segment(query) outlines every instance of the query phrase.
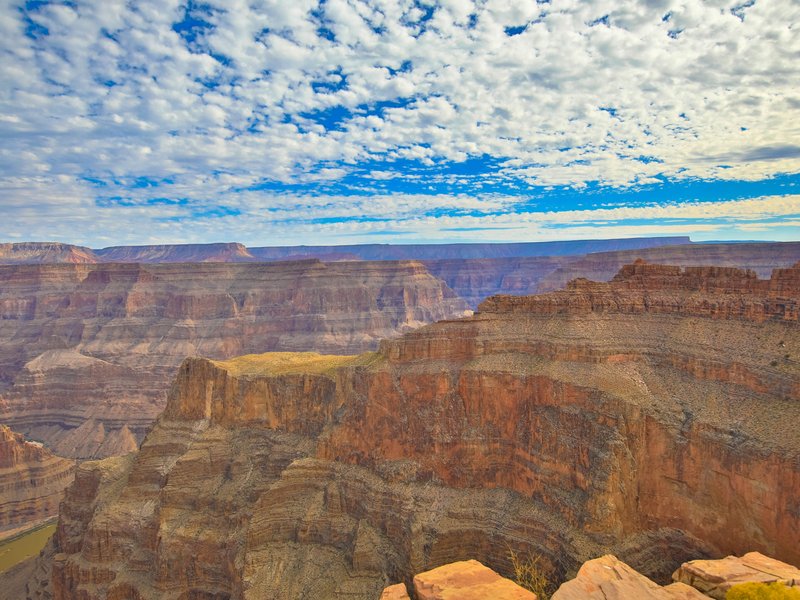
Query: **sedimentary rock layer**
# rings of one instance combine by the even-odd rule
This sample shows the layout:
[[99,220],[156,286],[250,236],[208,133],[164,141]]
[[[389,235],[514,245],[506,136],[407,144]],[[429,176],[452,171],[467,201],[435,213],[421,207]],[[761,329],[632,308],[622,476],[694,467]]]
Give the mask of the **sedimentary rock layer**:
[[662,587],[636,571],[612,555],[608,555],[588,561],[581,566],[575,578],[562,584],[552,597],[553,600],[707,600],[707,596],[682,582],[678,582]]
[[0,264],[26,264],[53,263],[90,264],[100,262],[99,257],[89,248],[56,242],[23,242],[21,243],[10,243],[0,244]]
[[732,267],[754,271],[760,278],[768,278],[774,268],[786,268],[800,261],[800,242],[772,242],[768,243],[729,243],[680,245],[645,248],[633,251],[598,252],[581,256],[565,257],[558,268],[539,279],[536,291],[542,292],[562,289],[570,281],[576,278],[585,278],[595,281],[608,281],[625,265],[637,259],[642,259],[652,263],[666,264],[685,267],[690,266],[711,266]]
[[774,268],[786,268],[800,261],[800,243],[705,244],[680,245],[594,253],[582,256],[545,256],[539,257],[451,260],[429,260],[424,262],[432,274],[440,278],[473,308],[489,296],[499,294],[526,295],[561,289],[574,278],[584,278],[600,282],[610,280],[623,266],[641,258],[650,262],[682,266],[719,266],[736,267],[754,271],[759,277],[768,278]]
[[330,352],[358,352],[375,347],[379,340],[436,320],[464,314],[465,304],[418,262],[402,262],[325,264],[314,260],[271,264],[181,264],[141,265],[133,264],[0,266],[0,399],[0,417],[16,429],[44,441],[61,455],[88,458],[131,451],[165,403],[169,381],[184,357],[198,354],[218,358],[269,350],[316,350]]
[[0,425],[0,538],[24,526],[41,521],[56,515],[65,487],[71,482],[74,469],[74,462],[54,455],[39,443],[24,440],[22,435],[14,432],[4,425]]
[[[509,550],[539,553],[556,580],[591,558],[611,552],[644,574],[663,581],[685,559],[758,550],[791,563],[799,562],[800,437],[791,425],[800,419],[800,327],[779,313],[755,320],[748,311],[727,311],[725,319],[695,310],[640,311],[641,288],[671,296],[697,292],[686,271],[638,265],[627,268],[591,302],[555,300],[539,311],[540,302],[499,302],[469,319],[437,323],[381,344],[380,351],[353,358],[312,355],[268,355],[224,361],[190,358],[181,367],[164,413],[136,455],[81,466],[66,498],[49,560],[41,559],[38,581],[50,579],[55,598],[264,598],[332,597],[377,598],[385,585],[402,581],[411,588],[413,574],[456,560],[477,559],[504,575],[510,575]],[[733,284],[749,306],[779,298],[796,302],[797,267],[761,283],[745,272],[701,270],[707,302],[728,305]]]

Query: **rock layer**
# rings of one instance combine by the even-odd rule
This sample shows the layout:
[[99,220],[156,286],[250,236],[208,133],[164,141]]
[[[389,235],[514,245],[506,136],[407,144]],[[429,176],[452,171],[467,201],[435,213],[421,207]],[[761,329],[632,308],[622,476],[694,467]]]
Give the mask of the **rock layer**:
[[701,270],[703,281],[695,286],[694,271],[638,264],[625,269],[610,285],[576,283],[563,293],[525,300],[494,299],[475,317],[438,323],[382,343],[378,352],[354,358],[270,355],[226,361],[191,359],[183,363],[169,396],[167,408],[135,456],[82,465],[66,497],[49,564],[55,598],[260,598],[335,597],[376,598],[386,585],[449,562],[474,558],[502,574],[510,574],[508,550],[541,554],[543,566],[557,579],[590,558],[611,552],[647,576],[661,578],[686,559],[758,549],[787,562],[799,562],[800,437],[788,424],[800,420],[800,327],[787,314],[725,309],[725,319],[685,301],[654,311],[641,302],[643,290],[659,298],[704,295],[711,305],[728,306],[735,290],[745,306],[768,306],[775,298],[795,303],[798,268],[777,273],[766,283],[744,272]]
[[537,600],[536,594],[526,590],[508,579],[502,577],[476,560],[451,563],[414,576],[413,582],[417,600],[483,600],[490,598],[497,600]]
[[575,578],[561,585],[553,595],[551,600],[641,600],[645,599],[660,600],[707,600],[707,597],[692,587],[680,582],[661,587],[612,555],[608,555],[588,561],[582,565]]
[[800,587],[800,569],[757,552],[749,552],[741,557],[731,556],[718,560],[694,560],[683,564],[673,575],[673,580],[693,586],[707,595],[718,600],[724,600],[729,589],[734,585],[750,582],[759,582],[764,583],[781,582],[790,587]]
[[89,458],[125,452],[134,447],[165,403],[168,384],[183,357],[202,353],[215,359],[268,350],[315,350],[331,352],[357,352],[376,347],[378,340],[435,320],[462,315],[467,306],[419,263],[407,262],[325,264],[314,260],[290,263],[260,264],[147,265],[127,264],[75,265],[25,265],[0,267],[0,335],[5,341],[0,348],[0,414],[4,422],[37,439],[43,440],[65,456]]
[[23,436],[10,430],[6,425],[0,425],[0,538],[12,533],[31,524],[45,520],[56,515],[65,488],[71,482],[74,469],[74,462],[54,455],[39,443],[24,440]]

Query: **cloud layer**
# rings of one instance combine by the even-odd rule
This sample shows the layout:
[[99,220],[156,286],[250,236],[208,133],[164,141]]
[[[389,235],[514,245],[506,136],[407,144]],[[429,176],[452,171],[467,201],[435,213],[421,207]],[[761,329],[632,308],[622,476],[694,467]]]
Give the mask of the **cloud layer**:
[[[800,164],[800,4],[792,0],[503,1],[303,0],[214,0],[207,2],[97,0],[77,3],[5,2],[0,7],[0,201],[17,222],[0,226],[2,237],[62,237],[93,244],[131,232],[115,230],[112,214],[148,228],[133,241],[163,240],[170,235],[269,243],[263,236],[301,243],[306,235],[353,236],[407,232],[419,239],[528,224],[527,239],[553,231],[583,238],[580,217],[590,209],[589,227],[647,228],[642,219],[670,219],[673,209],[660,213],[646,194],[650,188],[688,181],[760,181],[783,176],[797,183]],[[795,195],[781,198],[772,190],[751,201],[759,210],[734,217],[753,230],[800,218]],[[708,232],[708,215],[740,210],[733,198],[707,197],[716,207],[679,197],[673,200]],[[602,189],[643,189],[642,199],[606,210]],[[531,200],[550,188],[575,191],[558,211]],[[657,229],[669,234],[691,224],[663,221]]]

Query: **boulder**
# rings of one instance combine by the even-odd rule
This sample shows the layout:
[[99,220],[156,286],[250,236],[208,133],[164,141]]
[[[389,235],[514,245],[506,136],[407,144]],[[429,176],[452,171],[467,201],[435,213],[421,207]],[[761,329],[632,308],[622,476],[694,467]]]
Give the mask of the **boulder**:
[[657,600],[699,600],[706,598],[693,588],[681,583],[675,583],[665,587],[660,586],[612,555],[605,556],[588,561],[581,567],[575,578],[561,585],[552,597],[552,600],[637,600],[645,598]]
[[723,600],[727,592],[733,585],[750,582],[762,582],[767,583],[779,581],[790,587],[800,586],[800,569],[757,552],[750,552],[740,557],[730,556],[717,560],[695,560],[684,563],[673,575],[673,580],[691,585],[710,597]]
[[484,600],[488,598],[495,600],[536,600],[536,595],[508,579],[502,577],[476,560],[468,560],[451,563],[414,576],[414,589],[418,600]]

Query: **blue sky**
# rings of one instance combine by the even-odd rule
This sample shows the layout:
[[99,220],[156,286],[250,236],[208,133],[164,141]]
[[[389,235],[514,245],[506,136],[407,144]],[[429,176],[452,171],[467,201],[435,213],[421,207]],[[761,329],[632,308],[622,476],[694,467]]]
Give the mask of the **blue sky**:
[[378,242],[515,241],[687,234],[694,239],[800,239],[800,4],[793,0],[619,0],[609,1],[424,0],[152,1],[3,2],[0,8],[0,202],[0,241],[58,240],[94,246],[139,243],[238,241],[251,245]]

